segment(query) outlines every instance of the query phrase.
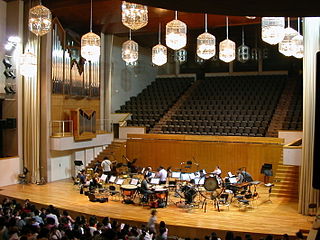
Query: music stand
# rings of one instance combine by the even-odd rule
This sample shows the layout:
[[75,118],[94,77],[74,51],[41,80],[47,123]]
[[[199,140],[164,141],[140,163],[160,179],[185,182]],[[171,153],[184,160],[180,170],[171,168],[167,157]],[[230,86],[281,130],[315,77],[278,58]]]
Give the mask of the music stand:
[[78,173],[81,169],[81,166],[83,166],[83,161],[81,160],[76,160],[74,161],[75,169],[75,179],[77,177]]
[[272,168],[272,164],[264,163],[261,168],[261,171],[260,171],[263,175],[264,173],[264,182],[265,184],[269,183],[269,177],[272,176],[273,176]]

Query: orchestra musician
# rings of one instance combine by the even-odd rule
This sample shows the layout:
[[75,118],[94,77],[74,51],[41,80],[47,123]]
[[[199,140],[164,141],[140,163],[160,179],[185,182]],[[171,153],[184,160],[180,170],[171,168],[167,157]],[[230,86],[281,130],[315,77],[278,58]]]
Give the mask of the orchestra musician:
[[186,204],[190,204],[192,203],[195,196],[197,192],[196,193],[195,184],[195,180],[193,179],[191,179],[189,183],[184,186],[183,186],[181,190],[183,191],[186,202]]
[[109,179],[111,175],[112,162],[107,158],[109,157],[104,157],[104,159],[101,164],[102,169],[103,173],[103,174],[107,175],[107,178],[105,179]]
[[165,170],[163,166],[160,166],[158,170],[157,177],[161,178],[160,179],[160,184],[166,184],[167,178],[168,173],[167,170]]
[[92,190],[96,188],[101,188],[102,186],[102,180],[100,178],[98,173],[95,173],[93,178],[90,180],[89,189]]
[[142,180],[140,189],[141,193],[145,195],[150,194],[154,193],[153,192],[153,190],[152,192],[148,185],[147,179],[147,175],[144,175],[144,179]]
[[152,168],[149,166],[148,166],[145,171],[144,174],[145,177],[146,175],[146,180],[149,182],[151,178],[152,174]]
[[79,179],[79,183],[83,185],[86,184],[87,180],[87,177],[85,173],[85,169],[83,169],[78,173],[77,178]]
[[222,172],[219,166],[218,165],[214,168],[216,169],[211,173],[217,176],[220,176]]
[[253,180],[252,176],[247,172],[244,169],[240,168],[237,171],[237,183],[252,182]]

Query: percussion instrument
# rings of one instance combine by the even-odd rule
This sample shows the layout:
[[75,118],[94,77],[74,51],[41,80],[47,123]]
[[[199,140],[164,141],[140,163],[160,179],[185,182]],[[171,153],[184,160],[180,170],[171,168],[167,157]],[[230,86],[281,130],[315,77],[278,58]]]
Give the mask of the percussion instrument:
[[154,190],[156,197],[156,198],[161,199],[166,199],[168,195],[168,190],[164,188],[155,188]]
[[216,176],[212,176],[214,177],[209,177],[205,179],[204,186],[204,188],[208,191],[214,191],[219,188],[218,180],[217,180]]
[[122,195],[124,203],[125,202],[132,202],[133,204],[133,201],[137,192],[137,186],[133,185],[121,185],[120,188]]

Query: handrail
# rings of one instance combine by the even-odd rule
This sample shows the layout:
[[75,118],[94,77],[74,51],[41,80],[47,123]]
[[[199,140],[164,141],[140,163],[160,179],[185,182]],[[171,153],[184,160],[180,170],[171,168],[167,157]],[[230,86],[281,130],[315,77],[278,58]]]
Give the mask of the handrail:
[[285,145],[284,144],[284,148],[289,149],[301,149],[302,147],[302,138],[299,138],[295,140]]
[[50,128],[51,132],[50,135],[53,137],[68,137],[73,136],[73,121],[71,120],[54,120],[50,122]]
[[133,139],[149,140],[153,139],[154,140],[166,140],[189,141],[195,141],[218,142],[224,142],[243,143],[270,144],[277,145],[281,145],[284,143],[284,139],[280,138],[260,137],[246,137],[224,136],[202,136],[175,134],[128,134],[128,139],[130,139],[135,140]]

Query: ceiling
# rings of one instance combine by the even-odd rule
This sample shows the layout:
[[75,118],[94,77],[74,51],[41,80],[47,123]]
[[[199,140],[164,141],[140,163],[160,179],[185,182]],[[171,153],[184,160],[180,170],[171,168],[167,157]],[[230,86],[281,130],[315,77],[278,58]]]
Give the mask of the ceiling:
[[[81,34],[89,31],[90,13],[90,0],[43,0],[42,3],[51,10],[54,16],[58,17],[63,26],[71,29]],[[117,0],[93,0],[93,32],[100,32],[118,34],[127,34],[128,30],[121,22],[121,1]],[[152,32],[156,34],[160,22],[163,26],[174,18],[174,11],[160,8],[150,7],[148,8],[149,16],[149,21],[147,26],[137,31],[137,34],[143,34]],[[196,29],[204,27],[204,15],[200,13],[195,13],[179,12],[178,18],[186,23],[189,29]],[[208,15],[208,27],[217,27],[224,26],[226,20],[224,15]],[[244,17],[233,16],[229,18],[230,25],[238,25],[251,24],[260,22],[260,18],[256,18],[255,20],[250,20]],[[178,0],[172,0],[173,3]]]
[[[288,0],[269,0],[264,2],[256,0],[231,0],[227,1],[215,0],[201,0],[197,1],[183,0],[131,0],[131,1],[148,5],[149,17],[148,25],[143,28],[133,32],[133,36],[139,37],[147,46],[150,38],[154,39],[158,31],[159,22],[164,28],[165,24],[174,18],[174,10],[179,9],[178,18],[187,24],[189,32],[196,31],[201,31],[204,27],[204,11],[208,12],[208,27],[210,32],[220,27],[225,26],[226,20],[226,14],[229,15],[229,22],[230,26],[236,26],[252,24],[260,24],[260,17],[252,20],[246,18],[245,16],[312,16],[320,15],[320,5],[315,6],[311,4],[310,0],[299,1],[299,6],[293,2]],[[42,4],[49,8],[52,11],[53,17],[58,17],[64,28],[70,29],[79,34],[79,36],[89,31],[90,13],[90,0],[42,0]],[[97,33],[101,32],[121,36],[128,36],[128,29],[121,22],[121,0],[93,0],[93,31]],[[25,0],[26,7],[30,1]]]

